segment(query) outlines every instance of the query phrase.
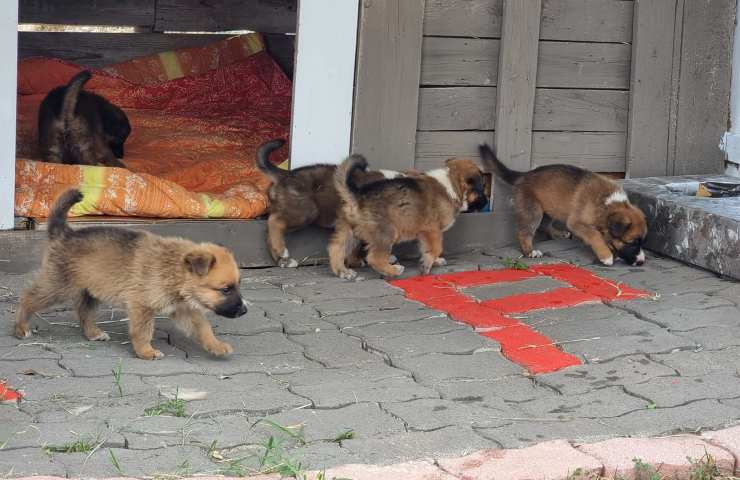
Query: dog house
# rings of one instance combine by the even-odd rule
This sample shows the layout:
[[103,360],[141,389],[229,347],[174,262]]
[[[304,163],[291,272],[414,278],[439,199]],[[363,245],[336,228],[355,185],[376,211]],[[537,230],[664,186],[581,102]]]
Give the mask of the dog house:
[[[340,161],[350,151],[364,153],[375,168],[428,170],[455,156],[476,157],[479,142],[495,143],[502,158],[514,168],[527,169],[549,163],[569,163],[621,178],[722,172],[726,156],[719,143],[728,128],[736,0],[261,0],[12,0],[0,16],[0,52],[9,67],[0,72],[0,112],[6,125],[15,125],[16,59],[44,55],[98,68],[137,57],[200,46],[239,31],[261,31],[265,49],[292,80],[291,166]],[[264,243],[264,220],[141,220],[123,222],[160,233],[216,240],[234,249],[243,266],[271,265]],[[452,251],[510,243],[512,222],[506,188],[496,184],[493,213],[463,214],[449,233],[445,246]],[[13,270],[37,259],[45,234],[40,230],[0,232],[0,269]],[[15,156],[14,128],[6,128],[0,150],[0,227],[13,227]],[[16,24],[42,24],[127,26],[127,33],[21,32],[16,39]],[[295,257],[323,257],[325,234],[309,229],[288,239]]]

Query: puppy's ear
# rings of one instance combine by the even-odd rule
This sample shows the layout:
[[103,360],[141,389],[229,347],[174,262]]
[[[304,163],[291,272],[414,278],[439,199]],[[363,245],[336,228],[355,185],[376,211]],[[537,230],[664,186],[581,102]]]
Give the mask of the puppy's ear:
[[631,225],[631,220],[624,215],[617,213],[611,213],[607,218],[608,229],[611,236],[615,238],[621,238],[627,231]]
[[184,261],[189,271],[194,274],[201,277],[208,274],[216,261],[216,257],[209,252],[201,250],[195,250],[190,252],[185,256]]

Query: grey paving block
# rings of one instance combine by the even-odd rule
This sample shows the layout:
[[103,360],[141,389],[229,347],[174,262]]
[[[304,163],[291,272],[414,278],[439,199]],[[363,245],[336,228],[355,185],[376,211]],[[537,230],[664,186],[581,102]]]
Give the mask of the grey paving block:
[[646,400],[628,394],[620,387],[608,387],[594,391],[576,395],[550,396],[519,404],[519,408],[531,417],[538,418],[546,418],[555,417],[561,419],[588,418],[605,418],[616,417],[634,411],[647,408],[649,404]]
[[389,339],[399,337],[411,335],[424,335],[443,334],[461,330],[470,330],[469,326],[450,319],[445,315],[419,320],[400,322],[383,322],[365,326],[353,327],[347,327],[342,330],[349,335],[367,340],[379,338]]
[[0,477],[7,478],[22,477],[36,475],[65,477],[66,473],[66,467],[60,462],[46,454],[39,448],[23,448],[25,449],[7,450],[0,450]]
[[290,390],[302,396],[312,400],[316,408],[334,408],[362,402],[380,402],[407,401],[420,398],[438,398],[438,394],[434,390],[419,384],[406,372],[383,365],[371,364],[363,367],[349,367],[341,369],[320,369],[308,370],[280,377],[280,380],[290,385]]
[[327,278],[322,278],[318,279],[312,284],[305,283],[297,286],[286,286],[285,291],[302,299],[307,303],[315,303],[340,299],[362,299],[383,297],[391,295],[398,295],[399,290],[389,284],[384,280],[378,279],[370,279],[358,282],[349,282],[335,277]]
[[716,307],[731,306],[736,305],[731,301],[714,294],[710,295],[703,293],[689,293],[681,294],[673,293],[659,296],[653,299],[636,299],[624,304],[623,305],[631,310],[641,314],[647,315],[668,310],[677,309],[682,309],[698,311],[702,311]]
[[324,320],[331,323],[337,328],[341,329],[373,325],[382,323],[387,324],[400,324],[420,320],[434,318],[448,318],[445,313],[425,308],[420,303],[410,301],[408,305],[402,308],[392,308],[380,310],[368,311],[364,311],[324,317]]
[[271,375],[282,375],[299,371],[308,368],[314,368],[318,366],[317,362],[310,360],[301,352],[268,355],[232,355],[220,358],[211,356],[206,353],[194,353],[188,357],[188,361],[196,366],[199,373],[211,375],[233,375],[243,373],[263,373]]
[[283,332],[283,326],[280,321],[267,316],[265,311],[259,307],[252,305],[245,316],[233,319],[221,317],[213,315],[209,315],[209,319],[217,336],[224,334],[235,335],[252,335],[270,332]]
[[428,432],[414,432],[398,434],[381,439],[360,439],[343,442],[343,447],[362,459],[362,463],[379,464],[389,464],[427,458],[454,457],[467,455],[476,451],[488,448],[494,448],[498,445],[478,435],[470,428],[458,427],[450,427]]
[[343,465],[361,463],[360,457],[352,453],[346,449],[335,443],[325,442],[318,442],[308,445],[294,448],[288,451],[287,455],[292,459],[299,463],[303,469],[308,470],[322,471],[332,467]]
[[60,367],[57,359],[32,359],[9,361],[0,359],[0,378],[4,378],[16,386],[30,377],[34,377],[51,378],[68,376],[69,372]]
[[484,380],[471,380],[447,381],[433,384],[434,388],[441,394],[443,398],[458,402],[474,404],[489,401],[493,399],[502,399],[509,402],[523,402],[547,396],[556,395],[554,391],[546,387],[538,386],[531,378],[520,375],[513,375],[499,378]]
[[637,356],[621,357],[608,362],[576,366],[554,373],[537,376],[537,382],[549,386],[566,395],[576,395],[583,394],[610,386],[629,386],[649,382],[659,377],[676,377],[676,371],[668,366],[652,361],[642,354]]
[[290,353],[302,352],[302,347],[294,342],[290,341],[284,333],[269,332],[260,334],[245,336],[236,336],[224,335],[219,338],[232,345],[235,355],[272,355]]
[[[68,377],[45,378],[38,376],[27,376],[15,386],[24,390],[25,400],[32,401],[53,400],[57,401],[66,400],[74,400],[82,398],[116,398],[120,396],[111,371],[107,377],[94,378]],[[125,397],[140,395],[149,389],[137,375],[123,374],[120,383]]]
[[327,367],[334,368],[371,363],[383,363],[383,359],[379,356],[364,350],[361,341],[336,330],[322,331],[318,333],[311,333],[289,336],[292,341],[303,346],[306,357]]
[[712,273],[706,271],[683,266],[678,268],[672,269],[669,273],[645,269],[640,269],[639,271],[593,268],[602,276],[609,278],[614,278],[635,288],[642,289],[657,293],[663,296],[674,294],[703,293],[710,293],[721,289],[726,286],[725,282]]
[[740,325],[735,325],[731,326],[700,327],[687,332],[677,332],[676,335],[681,337],[696,344],[698,349],[711,350],[717,350],[740,346]]
[[230,448],[251,443],[252,437],[250,428],[252,424],[246,416],[234,415],[226,417],[176,417],[164,415],[160,416],[146,416],[140,417],[120,427],[118,431],[126,440],[127,449],[142,450],[185,445],[197,447],[206,450],[213,445],[219,449]]
[[307,405],[307,400],[289,392],[287,388],[271,377],[259,374],[241,374],[223,378],[211,375],[203,375],[186,374],[163,377],[148,377],[144,378],[145,383],[156,387],[162,392],[188,391],[205,393],[206,399],[189,401],[186,405],[186,415],[195,414],[237,412],[259,414],[271,413]]
[[326,317],[351,313],[381,311],[392,310],[407,307],[414,308],[418,308],[419,304],[406,299],[401,293],[394,295],[390,295],[382,297],[382,301],[372,298],[347,299],[327,300],[315,302],[310,302],[322,317]]
[[433,353],[456,355],[464,355],[487,351],[499,351],[499,343],[482,336],[470,329],[437,334],[423,334],[411,335],[388,338],[378,337],[366,339],[366,344],[370,350],[383,354],[395,362],[402,358],[411,357]]
[[462,402],[440,399],[425,399],[399,403],[383,403],[382,408],[397,418],[402,419],[407,426],[409,431],[431,431],[454,426],[473,427],[482,427],[499,426],[510,422],[506,419],[520,417],[523,413],[500,399],[494,397],[477,402]]
[[199,371],[198,367],[185,361],[185,352],[169,345],[163,340],[154,340],[153,347],[160,349],[166,356],[159,360],[142,360],[135,357],[132,348],[129,344],[123,345],[116,342],[96,342],[95,349],[83,349],[63,352],[63,356],[59,363],[63,367],[79,377],[111,377],[111,371],[121,365],[123,373],[147,376],[169,375]]
[[[12,337],[13,341],[8,338],[0,337],[0,364],[11,361],[35,359],[50,359],[57,360],[60,358],[60,354],[44,347],[44,346],[34,342],[26,343]],[[10,343],[6,346],[3,346],[2,343]]]
[[424,384],[434,384],[446,381],[467,380],[494,380],[511,375],[523,374],[523,369],[503,357],[500,353],[487,351],[469,355],[456,355],[432,354],[415,357],[402,358],[393,364],[413,374],[418,381]]
[[653,379],[651,382],[625,387],[628,392],[649,399],[659,407],[674,407],[706,399],[724,399],[740,397],[740,382],[735,374],[716,374],[697,377],[665,377]]
[[[539,332],[557,342],[565,342],[562,344],[577,343],[583,341],[587,342],[592,339],[597,338],[631,336],[648,338],[665,334],[665,330],[649,322],[643,321],[632,315],[616,310],[611,318],[592,319],[575,316],[570,320],[555,322],[550,322],[546,314],[541,315],[545,319],[534,328]],[[571,309],[576,314],[577,309]]]
[[530,279],[514,282],[508,282],[463,289],[463,293],[481,301],[500,298],[515,295],[543,292],[558,288],[569,287],[569,285],[553,279],[549,277],[535,277]]
[[722,374],[737,375],[740,368],[740,348],[732,347],[724,350],[710,351],[706,350],[694,351],[684,351],[661,355],[654,355],[655,360],[679,372],[681,376],[687,377],[709,375]]
[[520,419],[498,428],[487,428],[475,429],[478,433],[505,448],[523,448],[542,442],[559,439],[567,439],[579,443],[589,443],[607,439],[613,437],[616,427],[605,424],[603,419],[584,419],[562,420],[532,419],[534,420]]
[[673,308],[663,310],[644,314],[645,317],[669,329],[674,332],[688,332],[701,327],[733,327],[737,325],[737,319],[740,318],[740,309],[733,305],[731,306],[719,306],[711,308],[701,309]]
[[124,447],[124,438],[113,430],[103,420],[83,421],[76,420],[72,422],[50,423],[35,423],[15,424],[6,440],[6,449],[25,448],[48,448],[54,450],[72,448],[75,443],[82,442],[91,449],[102,444]]
[[278,302],[299,300],[301,298],[284,290],[283,288],[275,286],[264,286],[264,285],[259,288],[241,288],[243,298],[250,303],[255,303]]
[[667,353],[672,351],[692,349],[696,348],[696,342],[676,334],[672,334],[660,329],[655,329],[642,334],[606,337],[606,336],[593,340],[569,343],[562,345],[563,350],[582,357],[590,363],[601,362],[627,355]]
[[151,387],[147,391],[121,397],[102,398],[74,397],[53,398],[39,401],[24,401],[22,408],[34,417],[35,421],[39,423],[71,423],[79,421],[87,422],[98,421],[104,421],[114,429],[121,424],[126,424],[132,420],[144,415],[144,409],[159,402],[159,395],[156,387]]
[[260,304],[260,308],[264,310],[268,318],[278,321],[283,325],[284,332],[288,334],[301,334],[319,331],[336,329],[335,326],[319,318],[319,312],[311,305],[298,302],[276,302]]

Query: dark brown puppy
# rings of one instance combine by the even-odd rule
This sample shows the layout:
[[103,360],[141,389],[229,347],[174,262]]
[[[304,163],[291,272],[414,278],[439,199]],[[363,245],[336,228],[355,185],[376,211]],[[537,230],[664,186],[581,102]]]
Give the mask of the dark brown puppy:
[[38,125],[40,150],[44,161],[55,163],[125,167],[118,159],[124,156],[124,143],[131,131],[129,122],[124,112],[101,96],[82,90],[85,84],[91,77],[90,71],[82,71],[73,77],[67,85],[55,88],[43,100],[39,109]]
[[[291,257],[285,241],[286,233],[314,225],[325,228],[335,228],[340,202],[340,198],[334,185],[334,176],[337,166],[328,164],[319,164],[303,167],[288,171],[276,167],[269,159],[269,154],[286,143],[281,140],[275,140],[261,145],[257,153],[257,164],[259,169],[273,181],[269,191],[270,211],[268,219],[268,247],[273,258],[280,267],[297,267],[300,263]],[[371,172],[357,172],[355,181],[361,184],[371,181],[400,176],[399,172],[383,170]],[[348,242],[350,262],[357,263],[359,254],[357,242]]]
[[360,155],[352,155],[340,165],[335,174],[335,184],[342,201],[343,214],[340,218],[344,223],[338,224],[330,244],[331,267],[334,273],[342,278],[353,279],[357,273],[345,267],[341,259],[342,246],[346,243],[345,236],[351,233],[367,244],[367,262],[378,272],[386,276],[400,275],[405,268],[400,265],[392,265],[389,261],[393,245],[403,241],[419,240],[422,255],[421,268],[423,273],[428,274],[434,265],[442,265],[446,263],[441,256],[443,249],[443,233],[453,225],[458,214],[472,207],[479,208],[488,203],[484,191],[484,180],[480,170],[471,160],[459,159],[448,159],[445,167],[420,174],[357,185],[354,180],[354,172],[367,170],[367,161]]
[[[601,175],[576,167],[565,165],[547,165],[528,172],[517,172],[509,169],[497,158],[493,150],[483,143],[480,147],[480,154],[485,166],[505,182],[513,186],[514,203],[517,220],[517,235],[521,250],[525,256],[534,258],[542,256],[542,252],[533,249],[533,238],[545,215],[551,221],[559,222],[565,225],[569,231],[591,247],[599,260],[606,265],[613,265],[615,253],[630,265],[642,265],[645,261],[645,255],[641,247],[642,242],[647,233],[647,225],[643,212],[631,204],[626,194],[616,183]],[[544,228],[553,236],[563,236],[563,232],[548,223]]]
[[130,340],[137,356],[143,359],[162,359],[163,354],[151,346],[154,327],[154,314],[166,313],[180,329],[195,339],[209,353],[219,356],[232,352],[232,347],[216,338],[203,312],[210,310],[221,316],[235,318],[245,314],[248,309],[239,292],[239,269],[230,251],[212,243],[194,243],[185,239],[161,237],[147,232],[107,227],[96,227],[74,230],[67,225],[66,216],[71,207],[83,198],[79,190],[69,190],[59,197],[53,207],[48,224],[49,243],[39,272],[31,285],[21,294],[14,334],[22,339],[31,335],[29,320],[33,314],[45,308],[70,300],[74,301],[84,334],[90,340],[108,340],[109,336],[98,327],[95,319],[98,302],[126,305],[128,311]]

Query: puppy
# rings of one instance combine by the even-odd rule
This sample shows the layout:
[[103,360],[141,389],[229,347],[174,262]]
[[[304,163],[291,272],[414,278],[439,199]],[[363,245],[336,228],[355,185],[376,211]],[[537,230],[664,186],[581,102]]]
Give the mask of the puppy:
[[[564,224],[570,232],[590,246],[603,265],[613,265],[615,254],[631,265],[642,265],[645,261],[645,254],[641,247],[648,230],[643,212],[629,202],[627,195],[616,183],[601,175],[576,167],[565,165],[549,165],[540,167],[528,172],[519,172],[511,170],[502,163],[488,145],[483,144],[479,148],[484,166],[505,182],[513,186],[513,194],[517,225],[517,235],[520,248],[525,257],[542,257],[542,252],[533,249],[533,238],[545,215],[548,220]],[[544,228],[553,236],[567,236],[563,231],[547,223]]]
[[55,163],[125,167],[118,159],[124,156],[124,143],[131,131],[128,119],[124,112],[101,96],[82,90],[85,84],[91,77],[90,71],[82,71],[73,77],[67,85],[55,88],[43,100],[39,109],[38,125],[40,150],[44,161]]
[[360,155],[351,155],[335,172],[335,185],[343,203],[343,214],[339,220],[330,244],[331,267],[334,273],[342,278],[353,279],[357,273],[347,268],[341,260],[341,252],[347,234],[352,233],[367,244],[367,261],[373,269],[386,276],[400,275],[405,268],[400,265],[392,265],[389,261],[393,245],[403,241],[418,240],[422,251],[421,269],[424,274],[428,274],[434,265],[445,265],[445,260],[441,256],[443,249],[443,232],[451,227],[460,212],[483,207],[488,202],[484,190],[484,179],[480,170],[471,160],[457,159],[448,159],[444,168],[400,178],[376,181],[360,186],[354,182],[354,172],[367,170],[367,161]]
[[74,230],[67,225],[66,216],[71,207],[84,198],[78,190],[68,190],[56,200],[48,221],[49,242],[39,272],[31,285],[21,294],[14,334],[21,339],[31,335],[29,319],[36,312],[67,300],[74,300],[84,335],[90,340],[108,340],[109,336],[96,325],[96,309],[99,302],[126,305],[129,319],[129,336],[136,355],[143,359],[158,359],[164,356],[151,345],[154,328],[154,314],[166,313],[179,328],[192,337],[209,353],[219,356],[232,352],[232,346],[215,338],[210,325],[203,314],[206,309],[229,318],[240,317],[248,311],[239,291],[240,272],[231,252],[220,246],[208,243],[197,244],[183,239],[162,237],[141,231],[106,227],[96,227]]
[[[269,161],[269,154],[284,145],[284,140],[275,140],[261,145],[257,152],[257,167],[274,182],[269,190],[270,212],[268,219],[268,248],[272,257],[280,267],[297,267],[299,262],[291,257],[286,245],[285,236],[287,232],[301,229],[313,224],[325,228],[334,228],[341,201],[334,185],[334,176],[337,166],[328,164],[318,164],[287,171],[279,168]],[[401,176],[399,172],[387,170],[372,172],[357,172],[355,181],[361,184],[376,180]],[[349,254],[351,264],[359,263],[360,246],[353,242],[348,242],[350,250]]]

